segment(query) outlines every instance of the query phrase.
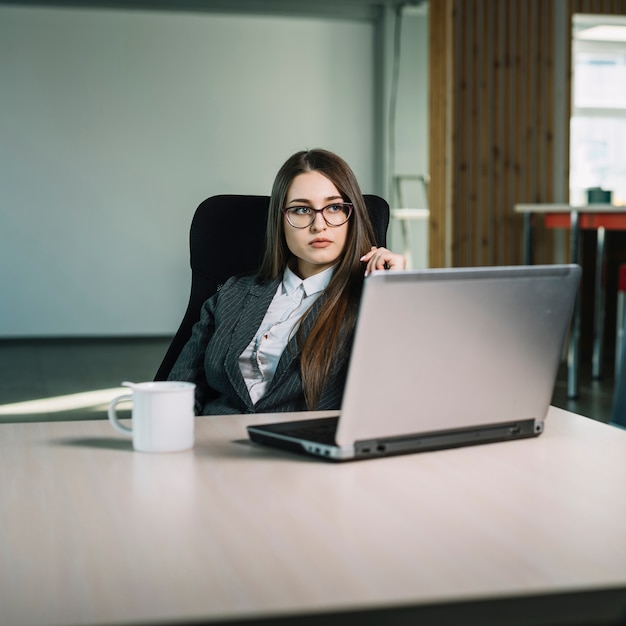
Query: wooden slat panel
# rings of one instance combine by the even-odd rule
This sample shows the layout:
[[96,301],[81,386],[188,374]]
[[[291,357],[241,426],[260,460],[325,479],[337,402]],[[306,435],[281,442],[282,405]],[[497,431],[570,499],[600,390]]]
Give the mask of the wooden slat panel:
[[[522,197],[522,190],[524,186],[524,176],[527,166],[525,154],[521,147],[525,145],[525,130],[524,123],[527,106],[526,100],[527,96],[526,75],[528,71],[527,51],[528,43],[526,36],[527,10],[527,4],[516,2],[508,5],[509,11],[513,19],[513,27],[516,39],[516,65],[513,73],[508,76],[515,99],[515,104],[511,116],[507,121],[514,129],[513,143],[511,147],[511,157],[514,163],[513,180],[513,201]],[[515,238],[512,245],[513,263],[517,261]]]
[[[529,62],[533,70],[533,79],[529,89],[534,103],[526,122],[531,130],[531,138],[527,145],[528,159],[532,176],[524,193],[531,202],[553,202],[553,186],[548,179],[548,163],[552,163],[554,156],[553,144],[549,139],[553,132],[553,116],[548,104],[553,102],[554,79],[552,67],[553,63],[554,37],[551,17],[553,13],[553,3],[544,3],[539,0],[532,0],[529,27],[531,34],[531,41]],[[551,262],[552,248],[552,233],[539,223],[535,229],[536,244],[535,256],[536,262],[547,263]]]
[[526,2],[521,3],[515,2],[510,9],[518,11],[518,35],[520,39],[520,54],[521,64],[519,82],[512,77],[515,90],[519,97],[520,105],[516,117],[511,121],[519,130],[514,148],[519,164],[519,168],[516,173],[516,181],[515,198],[520,199],[531,200],[527,195],[528,185],[532,164],[529,158],[528,144],[530,140],[532,130],[529,126],[533,98],[531,86],[532,76],[535,70],[532,66],[530,49],[531,43],[528,37],[528,24],[530,17],[530,4]]
[[471,265],[473,260],[477,258],[477,252],[476,231],[478,226],[480,182],[480,142],[483,129],[482,112],[480,108],[480,83],[482,74],[481,57],[482,46],[477,44],[480,40],[479,28],[482,18],[480,10],[482,6],[481,0],[474,0],[473,4],[465,3],[468,10],[466,16],[466,24],[471,24],[470,37],[466,43],[465,55],[470,65],[469,69],[471,92],[470,107],[470,156],[465,184],[465,193],[467,200],[467,218],[468,228],[467,237],[463,238],[466,243],[463,265]]
[[570,0],[571,13],[580,13],[604,15],[626,15],[626,0]]
[[453,152],[446,138],[451,131],[447,118],[451,107],[448,101],[451,96],[447,67],[452,65],[451,52],[451,36],[447,33],[449,17],[452,8],[447,0],[440,0],[429,7],[429,165],[430,173],[429,196],[429,266],[434,267],[442,267],[448,265],[449,242],[447,236],[447,231],[452,229],[452,224],[448,222],[447,210],[449,206],[446,196],[453,182],[447,174],[452,170],[447,159],[452,159]]
[[[554,181],[555,172],[568,171],[562,166],[555,168],[555,122],[555,101],[554,34],[556,29],[554,3],[543,0],[431,0],[429,5],[431,36],[430,50],[431,58],[431,194],[430,266],[453,265],[514,264],[523,262],[521,218],[513,215],[513,205],[518,202],[552,202],[556,191],[561,195],[567,196],[568,180]],[[570,28],[573,13],[626,14],[626,0],[568,0],[567,10],[557,14],[562,19],[567,19]],[[537,228],[536,250],[537,261],[552,262],[552,232]],[[564,55],[567,75],[571,75],[571,52],[569,48]],[[569,114],[569,97],[565,106]]]
[[491,236],[493,243],[495,258],[502,258],[510,240],[509,225],[506,215],[502,209],[505,205],[508,190],[505,172],[506,162],[506,127],[503,116],[496,115],[498,110],[505,109],[509,106],[508,93],[504,79],[508,61],[507,49],[505,45],[508,33],[506,14],[500,3],[494,7],[494,28],[495,32],[493,58],[493,96],[488,114],[493,121],[493,130],[491,152],[491,157],[493,161],[493,183],[490,199],[495,209]]
[[[454,235],[452,243],[452,252],[453,264],[458,264],[457,258],[462,258],[466,239],[470,230],[470,223],[468,219],[468,198],[465,192],[466,188],[466,182],[471,161],[471,139],[468,132],[471,124],[470,113],[466,105],[471,102],[472,90],[471,64],[467,54],[467,42],[469,35],[470,25],[466,25],[466,17],[463,4],[455,3],[453,16],[454,38],[456,42],[454,59],[456,72],[454,78],[458,88],[454,91],[457,95],[455,102],[455,121],[454,146],[458,146],[457,151],[453,156],[454,179],[452,209],[454,217]],[[462,122],[467,119],[470,124]]]
[[479,108],[481,112],[480,159],[479,181],[477,198],[476,253],[475,257],[479,265],[493,265],[494,240],[492,233],[492,228],[494,208],[491,190],[494,186],[493,173],[493,159],[491,153],[494,120],[491,114],[491,104],[493,97],[493,70],[494,48],[493,41],[496,35],[494,25],[494,10],[489,10],[488,0],[481,0],[481,12],[478,17],[477,41],[484,44],[478,48],[481,52],[480,67],[480,75],[478,83],[479,91]]

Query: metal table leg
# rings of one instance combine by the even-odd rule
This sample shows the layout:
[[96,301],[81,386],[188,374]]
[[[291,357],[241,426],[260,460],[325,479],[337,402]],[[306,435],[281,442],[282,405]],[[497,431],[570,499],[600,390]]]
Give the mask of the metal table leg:
[[533,215],[529,212],[523,213],[523,239],[524,261],[525,265],[530,265],[534,263],[533,228],[533,223],[532,225]]
[[[580,319],[581,315],[580,306],[580,287],[575,302],[570,332],[567,362],[568,362],[568,398],[572,399],[578,397],[579,385],[579,371]],[[570,251],[572,262],[579,263],[579,214],[577,210],[572,210],[570,214]]]
[[595,281],[594,316],[593,348],[592,361],[592,378],[597,379],[602,378],[603,356],[603,345],[605,314],[605,291],[603,277],[604,273],[605,251],[605,228],[600,226],[597,230],[597,239]]
[[[611,423],[626,428],[626,341],[623,341],[620,348],[621,350],[620,365],[616,372]],[[626,332],[626,318],[624,318],[622,332]]]

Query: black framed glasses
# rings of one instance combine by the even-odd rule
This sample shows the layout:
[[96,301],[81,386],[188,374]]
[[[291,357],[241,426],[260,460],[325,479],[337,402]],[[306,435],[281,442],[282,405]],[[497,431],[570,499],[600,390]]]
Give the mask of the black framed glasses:
[[330,227],[337,227],[346,223],[349,219],[353,210],[353,203],[334,203],[319,209],[315,209],[308,206],[297,206],[284,208],[283,213],[292,227],[300,229],[311,226],[315,220],[316,214],[321,213],[326,223]]

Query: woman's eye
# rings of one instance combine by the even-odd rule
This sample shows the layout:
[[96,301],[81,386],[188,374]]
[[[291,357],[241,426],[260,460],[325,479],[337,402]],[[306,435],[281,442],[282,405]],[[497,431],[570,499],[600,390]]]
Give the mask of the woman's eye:
[[342,211],[343,209],[343,205],[339,204],[335,205],[330,205],[326,207],[325,208],[326,211],[330,213],[338,213]]
[[308,207],[295,207],[291,209],[291,212],[296,215],[308,215],[311,213],[311,209]]

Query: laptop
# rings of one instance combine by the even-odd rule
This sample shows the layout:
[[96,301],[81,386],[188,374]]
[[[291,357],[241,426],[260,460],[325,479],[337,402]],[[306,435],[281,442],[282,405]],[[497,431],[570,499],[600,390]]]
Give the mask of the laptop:
[[490,267],[372,272],[365,280],[341,410],[321,417],[273,424],[247,426],[249,437],[254,442],[337,461],[371,458],[538,436],[542,433],[578,289],[582,269],[577,265],[542,265],[534,266]]

